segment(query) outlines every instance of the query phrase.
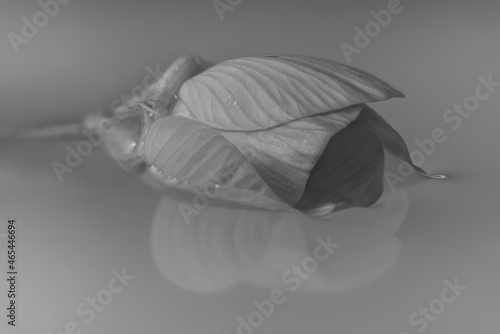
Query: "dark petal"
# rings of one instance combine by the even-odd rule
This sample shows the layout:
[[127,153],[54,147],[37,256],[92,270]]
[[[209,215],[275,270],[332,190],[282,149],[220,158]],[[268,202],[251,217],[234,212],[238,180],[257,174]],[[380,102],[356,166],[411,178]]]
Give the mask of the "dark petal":
[[359,125],[354,121],[331,138],[321,156],[310,173],[302,198],[294,207],[302,211],[315,209],[324,204],[332,203],[336,204],[333,212],[353,207],[368,207],[379,199],[383,191],[384,156],[382,144],[372,132]]

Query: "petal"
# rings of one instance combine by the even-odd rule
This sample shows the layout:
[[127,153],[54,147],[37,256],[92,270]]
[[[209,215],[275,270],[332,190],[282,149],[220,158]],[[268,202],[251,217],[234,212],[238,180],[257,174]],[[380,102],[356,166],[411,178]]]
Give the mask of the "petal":
[[363,71],[332,61],[312,57],[290,56],[262,56],[234,59],[223,62],[186,81],[179,90],[179,96],[194,118],[213,128],[238,131],[261,130],[281,125],[300,118],[339,109],[357,104],[386,100],[393,97],[402,97],[402,94],[381,80]]
[[[216,193],[219,200],[225,200],[274,210],[281,209],[287,210],[291,209],[276,196],[252,166],[240,152],[216,130],[210,128],[197,121],[180,116],[168,116],[157,120],[152,124],[146,136],[144,147],[144,156],[147,163],[152,166],[151,171],[166,186],[189,191],[197,190],[203,192],[207,189],[211,194]],[[216,183],[219,187],[213,190]]]
[[368,207],[379,199],[383,191],[384,156],[382,144],[372,132],[360,126],[355,121],[331,138],[323,153],[312,170],[300,202],[294,206],[298,209],[305,212],[313,210],[320,211],[325,207],[330,208],[330,212],[322,212],[321,216],[325,216],[332,212],[353,207]]

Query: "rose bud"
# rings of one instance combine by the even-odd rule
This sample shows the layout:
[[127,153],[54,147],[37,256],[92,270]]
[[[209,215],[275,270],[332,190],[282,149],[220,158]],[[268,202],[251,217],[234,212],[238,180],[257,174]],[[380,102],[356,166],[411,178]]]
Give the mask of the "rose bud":
[[313,57],[295,56],[258,56],[229,60],[211,67],[203,60],[190,56],[178,59],[149,90],[149,95],[132,107],[134,115],[142,111],[149,126],[142,126],[140,135],[135,145],[116,145],[121,139],[112,137],[108,140],[124,152],[114,152],[113,156],[124,156],[135,164],[144,162],[162,186],[198,193],[216,203],[231,202],[269,210],[299,210],[314,217],[325,217],[332,212],[353,207],[368,207],[379,199],[383,191],[384,149],[411,166],[419,173],[427,175],[423,170],[413,164],[403,139],[385,120],[365,104],[405,96],[383,81],[361,70],[332,61]]

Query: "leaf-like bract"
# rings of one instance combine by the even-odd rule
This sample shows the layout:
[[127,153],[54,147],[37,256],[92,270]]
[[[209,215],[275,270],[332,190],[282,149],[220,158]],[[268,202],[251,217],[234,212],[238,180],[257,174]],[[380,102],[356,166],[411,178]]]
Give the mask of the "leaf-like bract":
[[297,119],[347,107],[352,105],[386,100],[393,97],[403,97],[403,94],[381,80],[368,73],[340,63],[313,57],[291,56],[262,56],[241,58],[225,61],[184,82],[178,95],[194,118],[207,125],[217,129],[243,131],[261,130],[284,124]]

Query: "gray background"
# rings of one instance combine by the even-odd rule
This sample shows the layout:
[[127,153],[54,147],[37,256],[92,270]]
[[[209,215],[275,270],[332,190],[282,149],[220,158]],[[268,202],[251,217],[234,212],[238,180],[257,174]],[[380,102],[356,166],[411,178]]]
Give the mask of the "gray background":
[[[433,128],[445,128],[448,138],[422,165],[428,170],[453,176],[445,182],[421,180],[413,177],[402,185],[411,205],[396,235],[400,243],[396,260],[384,275],[357,288],[335,293],[318,294],[298,291],[255,331],[261,333],[381,333],[418,332],[408,324],[408,317],[440,294],[444,279],[457,280],[469,288],[426,328],[426,333],[472,333],[498,330],[500,257],[498,127],[499,122],[500,88],[454,131],[442,118],[445,111],[474,93],[480,75],[500,81],[499,1],[402,1],[403,10],[349,63],[384,79],[405,93],[407,98],[372,105],[398,129],[413,150],[415,139],[429,138]],[[127,333],[150,332],[177,333],[236,333],[236,316],[247,316],[254,308],[251,300],[268,298],[270,289],[241,283],[216,294],[205,295],[179,289],[164,278],[157,269],[150,251],[150,230],[159,196],[136,178],[124,172],[97,149],[59,184],[50,166],[53,160],[64,161],[66,143],[29,145],[2,144],[0,163],[0,219],[16,216],[19,221],[20,273],[19,327],[14,330],[5,326],[3,310],[1,328],[9,333],[58,333],[70,319],[84,323],[75,313],[75,306],[107,285],[111,270],[125,267],[136,279],[90,324],[82,325],[83,333]],[[342,42],[353,44],[355,26],[362,27],[372,19],[369,11],[385,9],[388,1],[283,1],[245,0],[221,22],[210,1],[71,1],[16,54],[7,39],[8,32],[20,33],[23,15],[29,18],[40,9],[36,1],[3,0],[0,6],[0,107],[2,127],[63,116],[68,118],[108,107],[114,99],[142,82],[146,66],[166,68],[175,58],[186,53],[196,53],[213,62],[246,55],[280,53],[311,55],[346,62],[338,44]]]

